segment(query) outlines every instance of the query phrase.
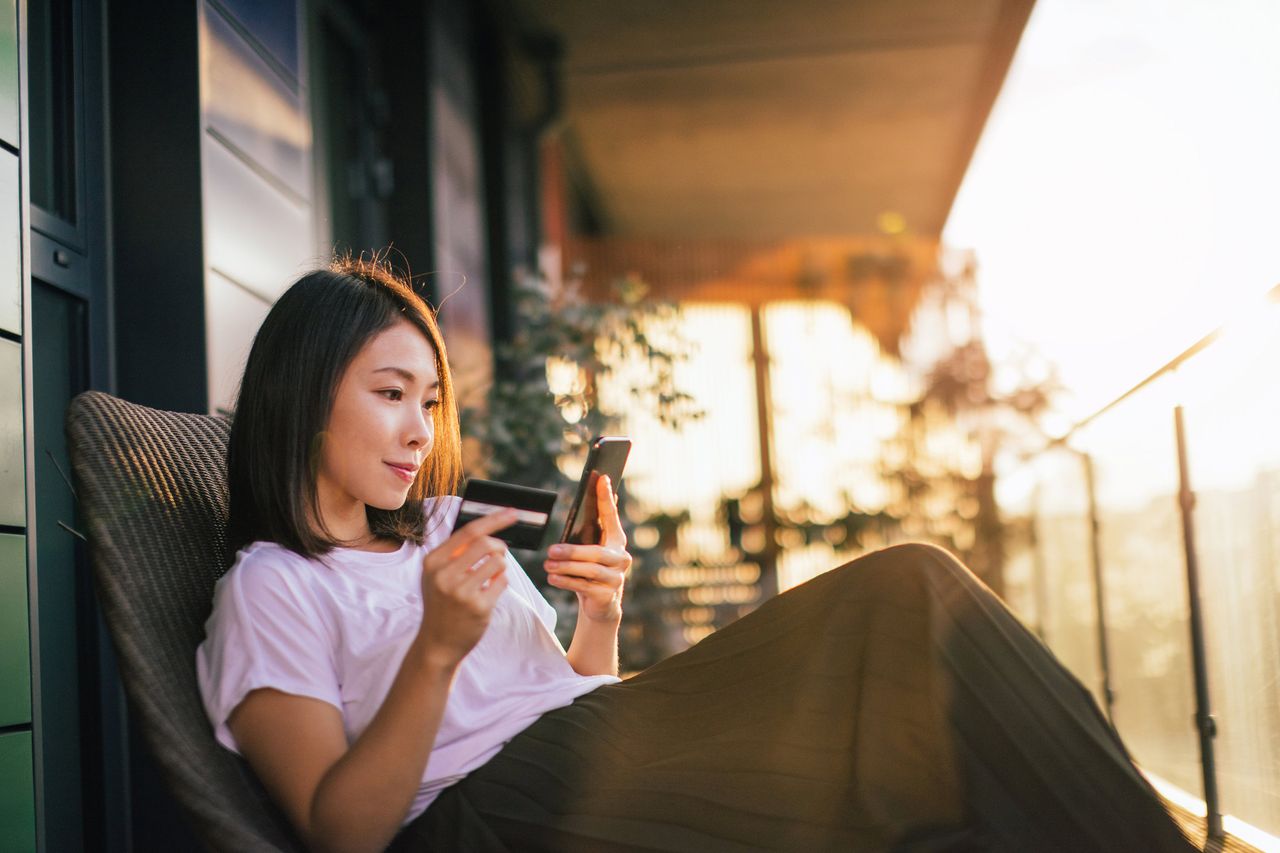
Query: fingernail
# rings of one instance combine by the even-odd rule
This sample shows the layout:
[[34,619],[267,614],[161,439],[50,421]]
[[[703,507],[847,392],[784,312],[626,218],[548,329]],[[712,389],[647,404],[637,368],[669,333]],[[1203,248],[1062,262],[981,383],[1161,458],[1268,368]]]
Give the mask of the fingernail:
[[562,545],[553,545],[549,550],[549,554],[555,556],[564,556],[567,552],[567,548]]

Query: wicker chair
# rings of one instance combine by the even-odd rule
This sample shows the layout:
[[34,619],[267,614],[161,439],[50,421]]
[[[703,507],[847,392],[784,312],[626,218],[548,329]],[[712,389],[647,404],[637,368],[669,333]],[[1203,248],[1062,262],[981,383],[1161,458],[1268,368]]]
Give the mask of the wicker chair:
[[285,817],[271,802],[245,762],[216,743],[203,709],[195,671],[195,654],[210,609],[215,582],[228,567],[224,558],[228,495],[225,462],[230,423],[224,418],[155,410],[91,390],[74,397],[67,411],[66,427],[78,498],[85,521],[97,592],[115,648],[130,707],[173,794],[209,849],[232,851],[299,851],[303,849]]

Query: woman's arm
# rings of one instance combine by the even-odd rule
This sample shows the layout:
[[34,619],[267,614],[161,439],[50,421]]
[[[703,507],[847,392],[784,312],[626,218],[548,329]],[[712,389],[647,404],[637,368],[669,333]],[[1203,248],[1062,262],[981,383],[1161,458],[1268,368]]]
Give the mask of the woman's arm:
[[246,759],[312,851],[382,850],[389,844],[412,803],[421,780],[443,713],[454,670],[433,665],[419,652],[409,652],[381,708],[362,735],[348,748],[340,711],[326,702],[263,688],[250,693],[230,717],[228,725]]
[[423,559],[424,620],[377,714],[357,740],[348,747],[339,711],[328,703],[269,689],[253,690],[229,717],[228,726],[249,763],[311,849],[325,851],[382,851],[398,830],[420,786],[458,665],[483,634],[493,607],[506,585],[504,544],[487,535],[514,522],[514,512],[494,514],[466,525]]
[[599,545],[554,545],[549,551],[550,558],[544,565],[551,585],[577,592],[579,604],[578,621],[566,656],[574,670],[583,675],[618,674],[618,634],[622,612],[621,605],[626,575],[633,560],[626,550],[626,540],[609,480],[603,476],[597,479],[597,496],[603,540]]
[[566,655],[573,669],[581,675],[595,675],[602,674],[617,675],[619,671],[618,654],[618,636],[620,621],[620,616],[612,622],[597,622],[584,616],[581,607],[573,636]]

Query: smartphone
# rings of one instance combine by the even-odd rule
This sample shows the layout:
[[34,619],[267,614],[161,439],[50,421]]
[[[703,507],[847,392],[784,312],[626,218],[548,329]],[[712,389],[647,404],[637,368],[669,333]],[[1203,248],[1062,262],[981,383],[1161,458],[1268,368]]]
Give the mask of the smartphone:
[[599,544],[602,534],[598,519],[598,507],[596,494],[597,482],[600,476],[608,476],[616,499],[623,471],[631,446],[630,438],[619,436],[601,436],[593,439],[574,500],[570,506],[564,531],[559,542],[577,544]]

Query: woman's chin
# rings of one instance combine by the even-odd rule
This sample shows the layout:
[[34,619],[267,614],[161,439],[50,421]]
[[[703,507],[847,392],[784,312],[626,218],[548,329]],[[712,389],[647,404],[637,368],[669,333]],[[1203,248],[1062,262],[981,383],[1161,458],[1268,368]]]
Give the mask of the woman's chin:
[[366,501],[367,505],[385,511],[392,511],[400,509],[405,505],[408,496],[407,489],[405,491],[389,495],[380,495],[377,500]]

